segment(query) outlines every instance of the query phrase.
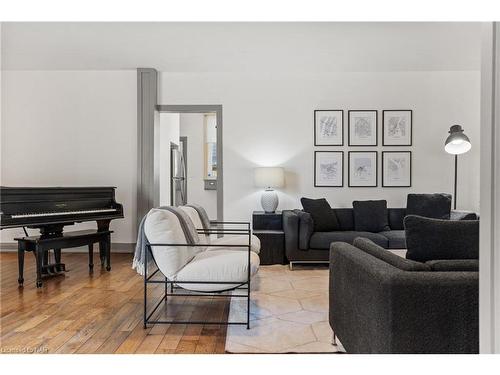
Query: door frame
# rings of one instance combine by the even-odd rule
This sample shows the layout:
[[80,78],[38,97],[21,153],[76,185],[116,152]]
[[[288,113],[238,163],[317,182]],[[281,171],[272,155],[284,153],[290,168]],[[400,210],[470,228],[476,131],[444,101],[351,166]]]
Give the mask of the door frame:
[[[198,113],[202,114],[207,113],[215,113],[216,117],[217,130],[216,134],[217,142],[217,221],[224,221],[223,209],[224,205],[223,204],[223,126],[222,105],[165,105],[161,104],[156,106],[156,111],[159,113]],[[147,147],[154,147],[154,143],[145,145]],[[154,165],[150,167],[154,170]]]
[[480,244],[479,303],[480,353],[484,354],[495,353],[500,353],[500,172],[500,154],[498,150],[500,143],[500,106],[498,100],[500,93],[500,22],[485,22],[482,26],[481,90],[481,125],[480,202]]

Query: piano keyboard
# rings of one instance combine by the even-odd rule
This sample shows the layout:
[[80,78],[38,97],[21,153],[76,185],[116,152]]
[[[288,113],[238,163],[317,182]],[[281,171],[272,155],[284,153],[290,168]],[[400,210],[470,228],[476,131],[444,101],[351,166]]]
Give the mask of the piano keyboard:
[[117,209],[96,209],[94,210],[69,211],[52,212],[36,213],[31,213],[12,215],[11,218],[21,218],[42,217],[50,216],[73,215],[78,215],[87,214],[100,213],[113,212],[117,212]]

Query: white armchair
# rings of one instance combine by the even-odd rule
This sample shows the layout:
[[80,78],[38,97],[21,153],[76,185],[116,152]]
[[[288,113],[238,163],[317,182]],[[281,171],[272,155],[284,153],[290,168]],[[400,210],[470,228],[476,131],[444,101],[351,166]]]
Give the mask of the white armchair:
[[[150,318],[164,300],[171,296],[180,295],[174,292],[172,287],[168,293],[167,285],[179,287],[187,291],[183,296],[206,296],[234,290],[239,290],[226,297],[243,297],[248,299],[247,322],[184,322],[182,323],[215,324],[246,324],[249,329],[250,293],[251,277],[257,273],[260,261],[257,253],[251,250],[251,236],[249,225],[238,229],[232,229],[231,234],[233,241],[227,239],[222,243],[210,240],[210,234],[224,234],[224,229],[218,228],[207,233],[198,229],[201,238],[196,238],[193,244],[188,242],[181,222],[176,214],[170,211],[162,209],[153,209],[147,214],[144,224],[144,233],[147,239],[146,248],[151,255],[157,268],[152,274],[148,275],[147,256],[144,275],[144,328],[147,324],[164,323],[181,323],[169,321],[151,320]],[[147,314],[147,285],[159,283],[165,283],[165,297],[157,303],[151,312]],[[154,279],[158,271],[165,276],[163,280]],[[188,225],[196,226],[187,217]],[[246,293],[240,291],[245,289]]]

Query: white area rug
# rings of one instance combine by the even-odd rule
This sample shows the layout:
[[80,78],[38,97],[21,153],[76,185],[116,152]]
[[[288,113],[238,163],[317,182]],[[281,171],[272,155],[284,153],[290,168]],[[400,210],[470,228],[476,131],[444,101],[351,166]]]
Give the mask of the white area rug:
[[[228,325],[225,351],[229,353],[328,353],[345,352],[340,343],[336,346],[332,345],[332,331],[328,322],[328,268],[315,269],[310,267],[296,268],[291,272],[287,266],[279,265],[261,266],[257,275],[252,281],[250,331],[244,326]],[[232,298],[229,316],[230,321],[246,321],[246,299],[238,298]]]

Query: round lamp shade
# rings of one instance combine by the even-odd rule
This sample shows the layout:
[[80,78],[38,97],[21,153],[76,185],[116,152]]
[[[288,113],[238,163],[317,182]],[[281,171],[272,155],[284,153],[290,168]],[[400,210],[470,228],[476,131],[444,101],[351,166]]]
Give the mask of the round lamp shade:
[[273,188],[279,188],[284,186],[285,180],[284,173],[284,169],[280,167],[258,167],[260,168],[255,168],[254,173],[254,182],[256,187]]
[[449,134],[450,134],[447,138],[445,142],[445,152],[456,155],[461,154],[468,152],[471,148],[471,144],[469,139],[463,132],[463,128],[459,125],[454,125],[450,127]]

